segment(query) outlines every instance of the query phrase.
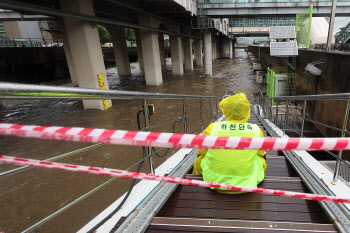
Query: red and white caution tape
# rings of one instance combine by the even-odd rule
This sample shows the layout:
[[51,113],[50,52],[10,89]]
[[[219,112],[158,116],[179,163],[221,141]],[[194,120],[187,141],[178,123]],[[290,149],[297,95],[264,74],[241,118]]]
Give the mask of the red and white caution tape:
[[223,137],[186,134],[163,133],[155,132],[128,131],[120,130],[97,129],[87,128],[65,127],[30,126],[31,125],[20,125],[0,123],[0,134],[32,138],[51,139],[57,140],[101,143],[125,145],[147,146],[171,148],[187,148],[220,149],[258,150],[273,151],[296,150],[350,150],[350,138],[260,138],[238,137]]
[[60,163],[36,160],[16,157],[12,157],[0,155],[0,163],[1,163],[30,166],[36,167],[40,167],[65,170],[77,172],[94,174],[98,175],[111,176],[135,179],[146,180],[151,180],[163,182],[174,183],[186,185],[217,188],[248,192],[267,194],[272,195],[283,196],[320,201],[325,201],[341,203],[346,203],[350,204],[350,198],[341,198],[333,196],[328,196],[304,193],[292,192],[279,190],[275,190],[259,188],[250,188],[219,183],[209,182],[189,179],[179,178],[164,176],[158,176],[149,174],[112,169],[107,168],[93,167]]

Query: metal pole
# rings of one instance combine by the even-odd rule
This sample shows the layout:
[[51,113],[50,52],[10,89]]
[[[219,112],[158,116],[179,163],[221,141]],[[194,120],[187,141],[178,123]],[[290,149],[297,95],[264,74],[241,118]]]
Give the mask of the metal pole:
[[[143,99],[143,105],[145,121],[145,127],[146,125],[145,131],[149,131],[150,125],[149,119],[149,115],[148,110],[147,103],[146,99]],[[152,151],[151,147],[148,147],[148,152],[150,165],[150,172],[151,174],[155,174],[154,162],[152,154]]]
[[202,103],[202,97],[200,100],[200,116],[201,126],[202,132],[204,130],[203,125],[203,118]]
[[274,101],[270,100],[270,106],[269,104],[270,108],[270,118],[271,122],[273,120],[273,116],[272,109],[273,105],[272,102]]
[[[350,102],[350,98],[347,102],[347,105],[344,120],[341,136],[342,137],[346,136],[345,135],[345,131],[347,131],[347,127],[349,118],[350,106],[349,108]],[[342,151],[341,149],[338,153],[338,157],[336,162],[336,166],[334,174],[333,181],[332,183],[335,184],[337,183],[338,179],[340,164],[340,163],[342,159]]]
[[327,42],[327,51],[331,50],[332,39],[333,35],[334,23],[336,10],[337,0],[332,0],[332,6],[330,20],[328,33]]
[[279,105],[277,104],[279,104],[279,100],[277,98],[276,103],[276,109],[275,118],[275,122],[274,122],[277,127],[278,125],[277,126],[278,119],[278,109]]
[[186,99],[183,99],[183,111],[184,125],[184,132],[187,133],[187,120],[186,105]]
[[209,98],[210,114],[210,118],[211,124],[213,122],[212,117],[213,119],[212,114],[212,109],[211,98]]
[[304,103],[302,117],[302,121],[301,132],[300,137],[303,137],[304,128],[305,120],[306,110],[306,106],[307,100],[304,100]]
[[313,5],[314,4],[310,5],[310,9],[309,20],[308,30],[307,45],[307,49],[309,49],[310,41],[311,31],[312,19],[313,9]]
[[216,97],[216,106],[217,118],[219,118],[218,104],[218,99]]
[[284,130],[284,134],[286,134],[287,121],[289,112],[288,104],[289,106],[289,101],[287,98],[286,105],[285,120]]

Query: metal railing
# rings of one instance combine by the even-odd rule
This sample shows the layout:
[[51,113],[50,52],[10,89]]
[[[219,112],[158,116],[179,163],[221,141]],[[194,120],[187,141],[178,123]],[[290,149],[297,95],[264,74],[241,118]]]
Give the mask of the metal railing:
[[[287,2],[303,2],[307,3],[311,1],[307,0],[204,0],[204,3],[207,4],[225,3],[270,3]],[[331,2],[331,0],[319,0],[319,2]],[[345,2],[350,0],[338,0],[341,2]]]
[[[350,109],[350,93],[329,94],[315,95],[284,96],[276,97],[264,97],[261,91],[258,100],[265,113],[265,117],[282,129],[284,133],[289,132],[298,133],[300,137],[304,137],[305,129],[305,123],[308,122],[312,123],[317,128],[326,128],[337,132],[341,132],[340,137],[350,136],[350,131],[347,130],[349,121]],[[342,127],[331,125],[311,119],[307,114],[307,104],[312,101],[341,101],[346,102]],[[342,164],[346,169],[345,173],[350,173],[350,163],[342,158],[342,151],[338,151],[337,155],[329,151],[325,151],[336,159],[334,171],[333,184],[338,181],[340,165]],[[303,105],[297,105],[295,101],[302,101]],[[350,180],[344,179],[348,182],[350,182]],[[294,127],[297,125],[301,127]],[[275,104],[272,104],[273,100]]]
[[220,31],[221,31],[221,23],[218,19],[214,19],[210,17],[206,16],[202,16],[195,19],[191,20],[191,23],[192,29],[216,29]]
[[[350,52],[350,44],[346,43],[342,43],[334,44],[335,43],[331,44],[331,50],[334,51],[339,51]],[[325,50],[326,52],[327,48],[327,44],[315,44],[315,45],[314,49],[317,50]]]
[[[72,99],[75,100],[94,100],[117,99],[141,99],[144,112],[144,123],[145,127],[140,129],[143,131],[149,131],[162,126],[172,125],[173,131],[176,123],[182,123],[184,133],[188,133],[196,131],[203,131],[207,123],[213,122],[223,114],[219,110],[218,103],[221,98],[213,96],[183,95],[140,92],[109,90],[86,89],[82,88],[68,87],[46,86],[5,83],[0,83],[0,100],[64,100]],[[182,112],[180,117],[156,124],[151,126],[149,119],[149,109],[148,105],[151,100],[156,100],[159,99],[171,99],[182,100]],[[29,232],[43,224],[102,188],[116,179],[115,177],[108,180],[51,214],[23,231],[24,232]],[[150,147],[144,149],[144,157],[125,170],[129,170],[141,164],[147,159],[150,163],[150,173],[155,174],[154,157],[156,155],[161,158],[165,157],[157,154],[164,148],[155,149]],[[47,161],[52,161],[74,155],[80,152],[85,151],[101,146],[101,143],[100,143],[47,159]],[[31,168],[24,166],[0,173],[0,178],[14,174]],[[193,106],[193,101],[198,101],[198,111],[188,114],[189,100]],[[197,116],[200,123],[190,128],[188,124],[188,120]],[[208,120],[204,121],[204,114],[208,115]],[[208,102],[209,107],[205,107],[204,101]]]
[[0,37],[0,47],[62,47],[63,45],[63,43],[61,39],[53,40],[55,39],[49,40],[50,39],[36,38],[12,38]]

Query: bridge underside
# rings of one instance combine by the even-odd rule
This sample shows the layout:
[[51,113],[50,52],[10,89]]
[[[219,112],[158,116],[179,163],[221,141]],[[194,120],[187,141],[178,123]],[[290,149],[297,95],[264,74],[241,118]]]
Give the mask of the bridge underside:
[[[106,19],[122,21],[122,22],[138,24],[138,15],[142,14],[141,12],[128,8],[121,6],[120,4],[131,6],[135,9],[141,9],[146,12],[152,12],[152,14],[157,16],[162,17],[190,26],[189,22],[192,17],[191,13],[189,12],[183,7],[172,0],[166,0],[158,1],[155,5],[153,0],[132,0],[128,1],[112,0],[93,0],[95,15],[102,18]],[[43,7],[47,7],[58,10],[62,8],[60,5],[59,0],[48,0],[44,1],[40,0],[32,0],[28,1],[24,0],[6,0],[5,3],[10,3],[19,4],[24,3],[33,5],[37,8]],[[27,12],[9,8],[5,9],[14,10],[29,17],[32,13]]]
[[[294,16],[305,10],[308,6],[309,2],[287,2],[281,3],[231,3],[209,4],[204,4],[203,6],[204,14],[208,16],[215,17],[223,18],[248,17],[256,16],[263,17],[282,17],[287,17]],[[323,17],[330,16],[331,10],[331,6],[332,2],[320,2],[315,4],[313,10],[313,17]],[[338,2],[337,7],[336,16],[350,16],[350,2]]]

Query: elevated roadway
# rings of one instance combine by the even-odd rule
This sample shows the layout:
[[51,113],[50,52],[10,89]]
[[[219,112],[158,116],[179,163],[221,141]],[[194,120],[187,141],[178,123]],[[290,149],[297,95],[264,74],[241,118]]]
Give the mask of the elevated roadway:
[[[244,0],[244,2],[241,0],[212,0],[214,1],[207,0],[199,7],[203,10],[203,14],[212,17],[228,18],[239,17],[250,17],[255,16],[264,17],[282,17],[295,16],[309,7],[309,2],[307,1],[296,0],[295,2],[287,2],[287,0],[278,0],[271,2],[269,2],[273,0]],[[320,2],[314,2],[313,15],[315,17],[325,17],[330,15],[331,9],[332,1],[324,1]],[[336,16],[350,16],[350,1],[338,1],[337,6]]]

